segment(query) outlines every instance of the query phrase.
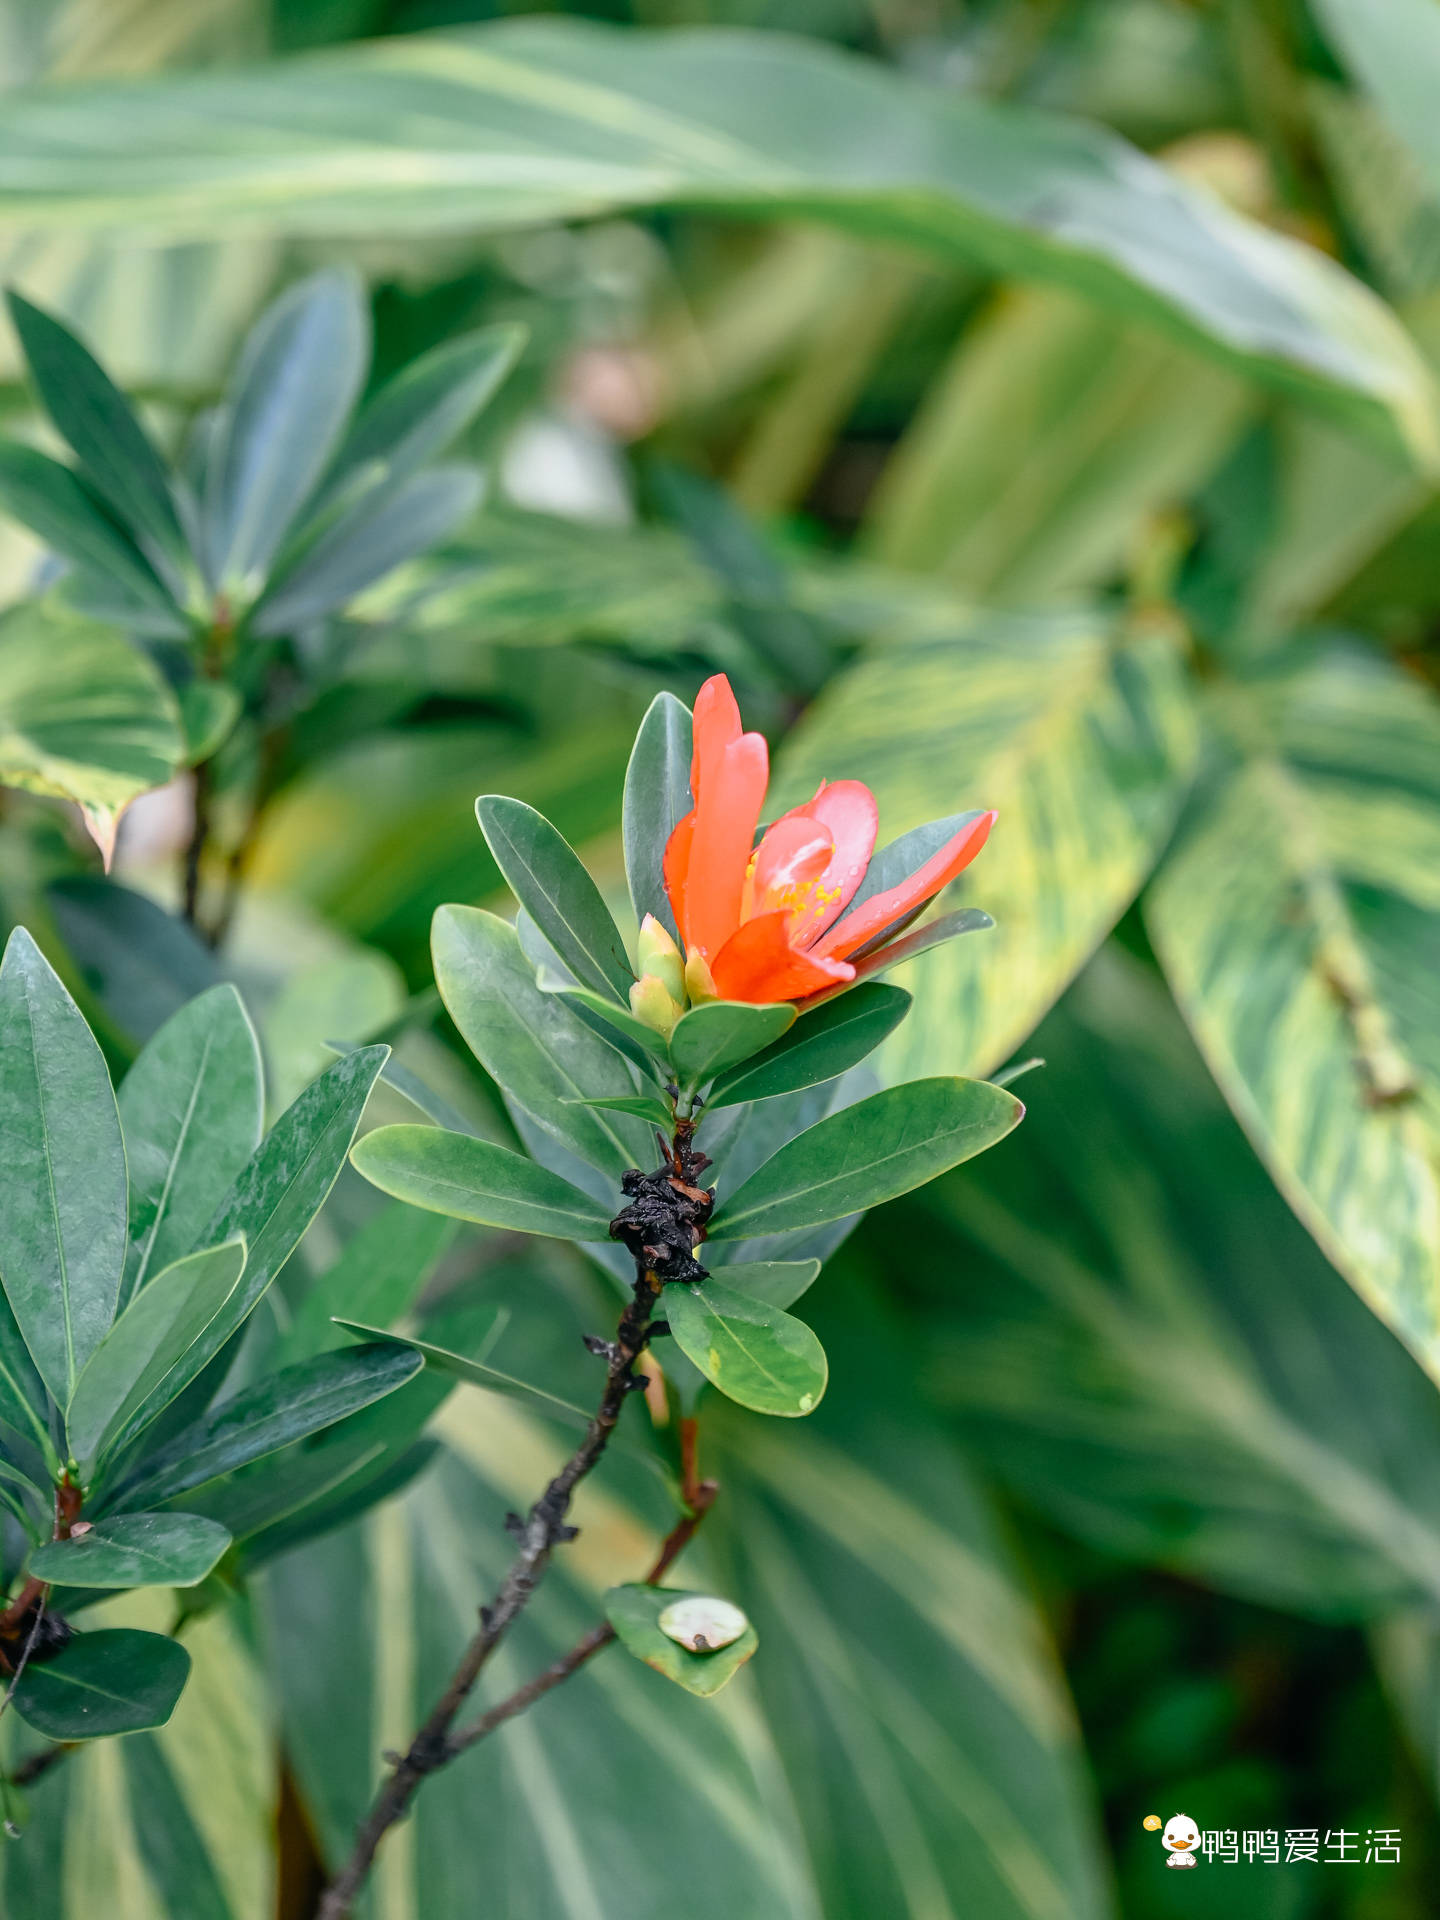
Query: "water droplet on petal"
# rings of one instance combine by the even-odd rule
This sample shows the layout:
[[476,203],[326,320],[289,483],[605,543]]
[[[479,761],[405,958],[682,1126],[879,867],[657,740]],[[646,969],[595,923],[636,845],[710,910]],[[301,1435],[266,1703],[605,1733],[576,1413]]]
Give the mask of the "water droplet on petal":
[[690,1651],[700,1653],[716,1652],[740,1639],[749,1627],[748,1618],[740,1609],[724,1599],[707,1596],[690,1596],[670,1604],[659,1616],[658,1625],[664,1634]]

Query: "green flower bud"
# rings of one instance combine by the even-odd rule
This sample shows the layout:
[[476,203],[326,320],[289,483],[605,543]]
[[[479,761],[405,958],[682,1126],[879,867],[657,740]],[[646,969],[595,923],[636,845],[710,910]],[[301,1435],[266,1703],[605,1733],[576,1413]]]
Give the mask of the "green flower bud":
[[661,981],[672,998],[683,1005],[685,996],[684,979],[684,959],[675,942],[661,923],[652,915],[646,914],[641,924],[637,947],[638,971],[641,976],[653,976]]
[[648,972],[630,988],[629,997],[631,1011],[640,1020],[668,1039],[684,1009],[682,1004],[671,995],[662,979]]

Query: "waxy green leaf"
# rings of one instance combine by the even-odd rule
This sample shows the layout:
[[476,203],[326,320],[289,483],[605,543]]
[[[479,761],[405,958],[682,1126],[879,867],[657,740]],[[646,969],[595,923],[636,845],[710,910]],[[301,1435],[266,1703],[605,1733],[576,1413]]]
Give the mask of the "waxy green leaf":
[[787,1309],[808,1290],[820,1273],[821,1261],[813,1258],[796,1261],[764,1261],[728,1263],[713,1269],[713,1277],[726,1288],[779,1309]]
[[235,987],[223,983],[189,1001],[150,1039],[120,1085],[118,1104],[130,1175],[129,1244],[123,1293],[128,1299],[151,1275],[194,1247],[205,1224],[261,1142],[263,1102],[262,1073],[258,1041]]
[[638,1584],[615,1586],[603,1597],[606,1617],[620,1642],[632,1655],[692,1693],[708,1698],[721,1690],[757,1649],[758,1639],[753,1625],[729,1645],[710,1653],[693,1653],[660,1630],[659,1615],[680,1601],[708,1597],[682,1590]]
[[67,1405],[80,1372],[111,1326],[117,1305],[125,1248],[126,1168],[118,1114],[103,1056],[74,1002],[25,929],[17,928],[10,937],[0,971],[0,1162],[6,1169],[6,1201],[0,1209],[0,1276],[16,1322],[45,1384],[59,1405]]
[[567,1101],[562,1104],[579,1104],[598,1110],[619,1112],[645,1121],[651,1126],[668,1133],[673,1129],[674,1115],[668,1104],[657,1096],[634,1095],[609,1098],[588,1099],[581,1101]]
[[45,1544],[29,1555],[29,1574],[50,1583],[80,1588],[130,1589],[151,1586],[193,1587],[211,1571],[232,1542],[228,1530],[207,1516],[179,1513],[126,1513],[98,1520],[83,1533]]
[[571,1007],[589,1026],[636,1064],[653,1075],[669,1072],[669,1058],[664,1036],[625,1008],[601,994],[583,987],[545,988]]
[[133,1437],[173,1399],[183,1383],[174,1384],[179,1363],[223,1307],[238,1284],[247,1259],[244,1238],[238,1236],[223,1245],[188,1256],[162,1271],[123,1311],[82,1370],[66,1414],[66,1440],[86,1479],[97,1460],[122,1437]]
[[745,1238],[837,1220],[903,1194],[994,1144],[1017,1125],[1025,1109],[1012,1095],[982,1082],[947,1077],[915,1081],[884,1090],[826,1118],[786,1144],[721,1205],[709,1230],[711,1239]]
[[559,957],[581,985],[624,1002],[634,978],[619,931],[586,868],[560,833],[536,809],[505,795],[484,795],[476,800],[476,814],[494,860],[519,901]]
[[222,1403],[160,1451],[144,1460],[137,1474],[115,1496],[126,1506],[154,1506],[177,1497],[334,1424],[384,1398],[413,1378],[421,1368],[415,1358],[394,1345],[366,1345],[322,1353],[270,1375]]
[[331,1316],[345,1312],[386,1327],[402,1317],[418,1298],[459,1231],[453,1220],[396,1202],[382,1208],[349,1237],[337,1260],[309,1285],[277,1347],[273,1364],[282,1368],[344,1344],[335,1333]]
[[788,1003],[762,1005],[714,1000],[692,1008],[679,1020],[670,1038],[670,1054],[682,1085],[695,1087],[767,1048],[796,1023],[796,1008]]
[[129,1629],[106,1629],[77,1635],[53,1661],[27,1666],[13,1694],[13,1709],[35,1730],[55,1741],[87,1740],[162,1726],[168,1721],[188,1677],[192,1660],[184,1645],[165,1635]]
[[676,824],[691,809],[690,774],[692,751],[692,721],[690,711],[673,695],[664,691],[650,704],[636,736],[625,778],[622,815],[622,829],[628,886],[637,921],[653,914],[674,938],[679,936],[664,886],[663,861],[665,847]]
[[383,1191],[420,1207],[477,1223],[541,1235],[585,1241],[609,1239],[609,1212],[563,1178],[512,1150],[475,1138],[417,1124],[381,1127],[357,1143],[350,1158],[359,1172]]
[[771,1304],[711,1278],[695,1284],[671,1283],[663,1295],[664,1314],[676,1343],[698,1369],[729,1398],[759,1413],[797,1418],[813,1411],[824,1394],[829,1368],[820,1341],[808,1326]]
[[800,1017],[779,1040],[756,1056],[720,1075],[706,1097],[706,1109],[712,1110],[776,1097],[833,1079],[861,1061],[892,1032],[911,1006],[911,996],[902,989],[878,984],[860,984]]

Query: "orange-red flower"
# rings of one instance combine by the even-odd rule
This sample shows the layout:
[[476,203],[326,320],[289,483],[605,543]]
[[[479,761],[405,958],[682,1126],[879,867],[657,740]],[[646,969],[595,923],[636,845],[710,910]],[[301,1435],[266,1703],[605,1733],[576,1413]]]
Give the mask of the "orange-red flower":
[[744,732],[728,678],[719,674],[704,684],[695,703],[691,784],[694,807],[675,827],[664,854],[665,885],[682,943],[691,961],[686,976],[709,981],[718,997],[759,1003],[803,1000],[851,982],[874,961],[873,944],[908,920],[979,854],[996,816],[992,811],[976,816],[908,877],[845,913],[866,875],[877,837],[877,806],[870,789],[854,779],[821,784],[813,799],[778,818],[754,843],[768,784],[768,753],[762,735]]

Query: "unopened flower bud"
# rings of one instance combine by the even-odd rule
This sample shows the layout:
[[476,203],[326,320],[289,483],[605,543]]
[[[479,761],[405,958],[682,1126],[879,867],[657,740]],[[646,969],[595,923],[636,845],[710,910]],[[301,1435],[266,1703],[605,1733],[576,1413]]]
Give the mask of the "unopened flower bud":
[[667,1040],[684,1009],[682,1003],[672,996],[662,979],[653,974],[647,973],[631,987],[629,994],[630,1007],[633,1014]]
[[684,977],[684,960],[679,948],[663,925],[652,915],[646,914],[641,924],[637,946],[638,970],[641,976],[650,975],[659,979],[673,999],[683,1004],[685,996]]
[[684,971],[685,987],[691,1004],[698,1004],[704,1001],[718,999],[718,995],[710,968],[704,956],[698,948],[690,947]]

